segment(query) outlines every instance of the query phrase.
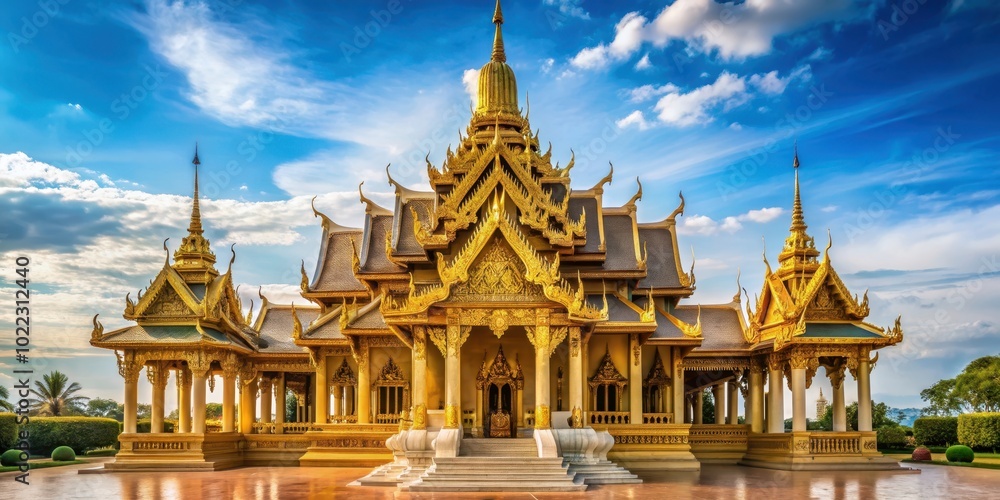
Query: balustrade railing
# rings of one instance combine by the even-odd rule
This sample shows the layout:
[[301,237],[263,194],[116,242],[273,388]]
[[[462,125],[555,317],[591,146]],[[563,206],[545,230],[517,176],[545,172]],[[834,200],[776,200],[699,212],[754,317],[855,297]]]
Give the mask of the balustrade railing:
[[399,422],[400,418],[400,414],[377,414],[375,418],[375,423],[382,424],[395,424]]
[[592,411],[590,414],[590,424],[629,424],[630,415],[629,412],[608,412]]
[[820,434],[812,434],[809,439],[810,449],[810,453],[817,454],[861,454],[860,435],[846,436],[832,436]]
[[642,415],[644,424],[667,424],[672,423],[673,413],[643,413]]

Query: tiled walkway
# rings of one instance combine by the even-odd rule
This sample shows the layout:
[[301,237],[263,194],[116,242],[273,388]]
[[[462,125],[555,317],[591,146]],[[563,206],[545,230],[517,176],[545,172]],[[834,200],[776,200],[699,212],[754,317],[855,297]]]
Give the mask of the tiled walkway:
[[13,498],[86,498],[144,500],[209,498],[238,500],[316,498],[349,498],[353,500],[389,498],[493,498],[515,499],[578,498],[681,499],[685,498],[738,500],[743,499],[854,499],[858,498],[919,499],[954,498],[983,499],[1000,497],[1000,471],[928,465],[921,467],[923,473],[875,472],[784,472],[734,466],[705,466],[700,473],[665,473],[643,476],[646,482],[640,485],[592,486],[583,494],[410,494],[390,488],[348,487],[348,483],[367,473],[367,469],[319,468],[282,468],[252,467],[212,473],[143,473],[77,474],[76,470],[88,465],[37,470],[31,473],[31,486],[24,487],[14,482],[11,473],[0,474],[0,491],[16,493]]

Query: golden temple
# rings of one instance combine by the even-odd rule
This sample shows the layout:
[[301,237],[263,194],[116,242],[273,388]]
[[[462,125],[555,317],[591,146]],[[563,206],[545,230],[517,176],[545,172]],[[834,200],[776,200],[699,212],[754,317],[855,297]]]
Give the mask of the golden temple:
[[[206,470],[258,464],[376,467],[360,484],[398,484],[413,491],[470,489],[460,473],[492,467],[494,477],[473,482],[478,489],[526,488],[496,469],[530,467],[547,471],[529,489],[574,490],[593,483],[638,481],[628,470],[698,470],[701,463],[735,463],[783,469],[897,467],[878,453],[871,425],[870,373],[878,359],[871,352],[902,341],[900,323],[884,329],[864,322],[869,301],[852,294],[834,271],[828,249],[820,253],[807,231],[799,186],[797,151],[791,227],[774,271],[766,260],[765,284],[753,305],[739,292],[726,304],[687,304],[695,290],[694,264],[686,273],[678,252],[677,218],[684,214],[684,201],[658,223],[638,223],[636,214],[643,187],[623,206],[603,206],[603,192],[614,170],[590,189],[571,188],[572,159],[563,167],[555,165],[519,107],[515,74],[506,61],[502,35],[503,14],[497,2],[491,58],[479,72],[478,99],[467,130],[439,167],[427,162],[429,191],[410,190],[386,175],[396,194],[392,208],[381,207],[358,191],[366,210],[363,229],[342,226],[313,206],[323,230],[318,262],[312,276],[302,267],[301,294],[309,306],[272,304],[262,294],[259,311],[246,314],[232,283],[234,252],[225,273],[219,273],[200,215],[196,150],[193,207],[187,236],[143,294],[126,298],[124,317],[136,325],[106,333],[95,315],[91,345],[115,351],[125,384],[125,425],[113,470]],[[834,431],[807,431],[805,392],[821,366],[833,384]],[[144,369],[153,388],[151,433],[136,433],[137,384]],[[164,393],[169,376],[176,376],[180,411],[176,432],[163,433]],[[848,430],[844,396],[845,369],[856,379],[860,399],[858,429]],[[221,375],[223,414],[219,429],[205,426],[206,387],[212,389]],[[702,393],[711,388],[716,406],[715,422],[702,422]],[[785,431],[785,380],[792,397],[792,430]],[[296,394],[295,422],[286,420],[286,391]]]

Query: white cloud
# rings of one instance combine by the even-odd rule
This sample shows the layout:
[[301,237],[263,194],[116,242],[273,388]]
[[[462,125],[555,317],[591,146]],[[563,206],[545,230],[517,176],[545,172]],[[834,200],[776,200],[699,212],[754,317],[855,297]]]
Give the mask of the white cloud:
[[580,5],[583,0],[544,0],[544,5],[554,6],[558,6],[560,12],[563,14],[585,20],[589,20],[591,15]]
[[822,207],[821,210],[823,212],[828,213],[836,211],[839,207],[836,205],[827,205],[829,206]]
[[636,126],[640,130],[644,130],[648,129],[650,125],[646,120],[642,112],[637,109],[625,117],[616,121],[617,126],[622,129],[632,126]]
[[552,58],[548,58],[544,60],[540,69],[543,74],[548,74],[554,66],[555,60]]
[[468,69],[463,72],[462,81],[465,90],[473,104],[477,103],[478,89],[479,69]]
[[824,60],[830,58],[833,54],[832,50],[823,47],[819,47],[805,59],[815,61]]
[[619,61],[628,58],[641,47],[643,37],[642,32],[647,19],[636,12],[629,12],[615,26],[616,37],[610,44],[600,44],[594,47],[582,50],[569,61],[573,66],[583,69],[596,69],[604,67],[614,61]]
[[873,11],[864,1],[859,5],[847,0],[832,0],[821,2],[796,2],[785,0],[750,0],[736,4],[718,2],[714,0],[677,0],[664,8],[650,21],[637,12],[628,12],[616,26],[614,40],[609,44],[603,43],[581,50],[570,62],[581,69],[597,69],[616,61],[628,59],[646,43],[661,48],[675,40],[682,40],[693,50],[705,53],[717,52],[723,60],[740,60],[750,56],[759,56],[770,52],[775,38],[782,35],[798,32],[819,24],[838,21],[853,21],[869,17]]
[[737,122],[734,122],[730,124],[729,128],[736,131],[742,130],[742,128],[743,128],[741,124]]
[[744,79],[734,74],[724,71],[715,82],[698,88],[687,93],[681,93],[675,90],[660,98],[654,107],[658,114],[660,121],[670,125],[682,127],[698,124],[706,124],[715,120],[708,112],[722,103],[727,110],[737,106],[748,98]]
[[783,214],[784,210],[778,206],[756,210],[751,210],[746,213],[735,216],[727,216],[720,222],[704,215],[696,215],[685,218],[679,229],[680,234],[714,235],[720,233],[734,233],[742,229],[744,221],[760,224],[768,223]]
[[628,90],[629,100],[636,103],[646,101],[656,96],[681,90],[674,84],[669,83],[661,86],[656,86],[648,84]]
[[652,67],[649,57],[649,54],[647,53],[636,63],[635,68],[637,70],[643,70],[648,69]]
[[[47,333],[38,339],[48,358],[68,355],[99,355],[88,343],[89,320],[98,311],[108,332],[125,324],[120,317],[126,290],[135,298],[137,289],[146,285],[164,263],[163,238],[170,237],[168,247],[174,251],[187,230],[192,202],[189,196],[158,194],[100,184],[69,171],[37,161],[22,153],[0,154],[0,199],[15,213],[34,213],[32,220],[0,221],[0,232],[8,232],[0,257],[3,262],[13,262],[14,256],[30,248],[32,281],[48,284],[32,291],[32,308],[39,328]],[[252,246],[251,254],[279,255],[289,268],[286,285],[271,285],[272,300],[286,300],[298,291],[298,258],[315,259],[319,246],[313,240],[319,233],[319,224],[310,207],[311,195],[270,202],[250,202],[228,199],[201,199],[202,215],[206,233],[218,258],[217,268],[224,272],[229,259],[229,245],[236,242],[237,262],[234,269],[238,279],[274,272],[275,260],[268,260],[263,267],[238,259]],[[359,226],[363,219],[363,207],[356,192],[319,195],[316,206],[346,225]],[[63,245],[38,246],[55,223],[64,226],[71,241]],[[0,312],[0,327],[13,321],[11,314]],[[95,171],[91,175],[103,181],[107,177]],[[100,231],[89,230],[96,224],[104,224]],[[365,192],[375,198],[383,195]]]
[[82,112],[83,110],[82,106],[80,104],[68,103],[67,102],[67,106],[72,110]]
[[[302,50],[288,43],[296,37],[272,25],[271,21],[248,12],[241,16],[225,16],[213,11],[217,3],[174,0],[145,0],[145,13],[128,16],[125,20],[147,39],[150,49],[165,62],[164,71],[171,69],[180,73],[188,84],[181,94],[196,105],[200,111],[227,125],[250,127],[304,137],[315,137],[345,142],[364,147],[369,157],[379,159],[373,164],[381,164],[407,152],[425,138],[425,130],[438,128],[455,113],[467,113],[468,106],[457,105],[452,98],[459,82],[424,74],[415,79],[415,70],[393,68],[354,76],[349,85],[302,68],[322,66],[310,64]],[[365,57],[360,52],[354,58]]]
[[757,223],[761,223],[761,224],[769,222],[779,217],[784,213],[784,209],[780,207],[770,207],[768,208],[764,208],[757,210],[751,210],[741,216],[742,220],[748,220]]
[[790,83],[796,80],[803,81],[809,81],[812,77],[810,65],[805,65],[797,68],[784,78],[778,76],[778,72],[774,70],[765,74],[758,74],[752,75],[749,79],[749,83],[764,93],[773,95],[782,94]]

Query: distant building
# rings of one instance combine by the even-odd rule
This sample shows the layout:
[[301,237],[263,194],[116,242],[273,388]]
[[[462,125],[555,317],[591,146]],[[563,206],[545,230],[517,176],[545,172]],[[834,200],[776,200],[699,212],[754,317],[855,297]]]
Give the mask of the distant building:
[[817,420],[822,419],[826,412],[829,405],[828,401],[823,395],[822,389],[821,387],[819,397],[816,402]]

